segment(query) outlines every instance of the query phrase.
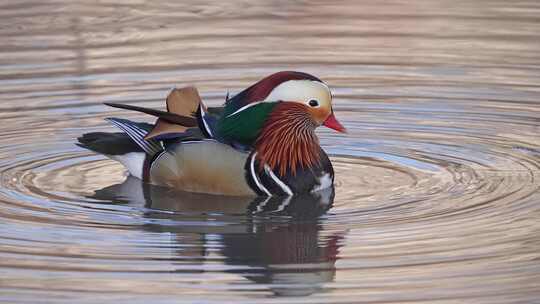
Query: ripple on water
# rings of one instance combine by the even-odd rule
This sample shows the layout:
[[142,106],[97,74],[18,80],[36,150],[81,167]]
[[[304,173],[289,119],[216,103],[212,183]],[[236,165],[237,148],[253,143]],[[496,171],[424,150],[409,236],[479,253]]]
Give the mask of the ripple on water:
[[[321,297],[352,299],[360,288],[381,288],[389,299],[411,300],[452,298],[452,291],[459,289],[468,297],[479,296],[491,291],[493,284],[506,282],[501,294],[515,293],[525,295],[536,290],[530,280],[538,279],[539,269],[532,263],[537,257],[538,240],[528,232],[537,228],[526,215],[537,214],[539,160],[533,148],[516,148],[509,139],[497,132],[479,134],[451,125],[457,116],[466,123],[462,113],[446,113],[445,120],[415,128],[414,113],[398,114],[382,111],[393,124],[383,124],[363,120],[362,126],[349,126],[350,135],[336,137],[325,131],[320,134],[322,143],[331,154],[337,176],[335,193],[290,201],[219,198],[175,193],[165,189],[144,186],[134,178],[126,179],[123,168],[114,162],[73,147],[70,140],[88,129],[73,126],[52,141],[36,145],[32,143],[36,133],[18,134],[21,144],[3,149],[5,154],[21,152],[22,157],[2,162],[2,225],[10,234],[2,236],[2,273],[18,278],[4,282],[8,290],[29,289],[49,294],[92,292],[125,292],[159,299],[159,291],[195,297],[202,290],[192,282],[210,283],[212,289],[239,298],[270,293],[278,297],[317,294]],[[419,297],[410,296],[419,286],[434,291]],[[92,114],[81,118],[83,126],[96,122]],[[347,123],[353,113],[338,110]],[[109,129],[100,121],[94,129]],[[58,274],[56,279],[44,279],[52,273]],[[332,295],[338,289],[340,296]]]
[[[1,302],[90,302],[125,301],[146,303],[193,302],[268,302],[389,303],[531,303],[540,298],[540,230],[540,111],[538,105],[538,4],[526,1],[448,4],[443,1],[416,2],[381,2],[376,5],[346,1],[329,4],[319,3],[163,3],[95,4],[86,3],[52,6],[4,5],[0,65],[0,289]],[[336,190],[294,199],[247,199],[203,196],[151,187],[126,176],[122,166],[74,146],[75,138],[86,132],[114,130],[102,120],[109,115],[144,121],[141,115],[104,107],[103,101],[162,107],[164,96],[171,87],[195,83],[209,104],[221,103],[227,90],[236,92],[262,76],[285,68],[308,71],[326,80],[334,91],[336,116],[349,128],[347,136],[320,129],[321,143],[331,156],[336,172]]]

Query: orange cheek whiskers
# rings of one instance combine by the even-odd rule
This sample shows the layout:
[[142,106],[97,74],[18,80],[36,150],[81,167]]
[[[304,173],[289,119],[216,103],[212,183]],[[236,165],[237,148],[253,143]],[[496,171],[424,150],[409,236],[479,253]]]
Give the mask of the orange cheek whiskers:
[[278,170],[279,175],[283,176],[289,172],[295,176],[297,168],[311,168],[319,162],[319,143],[314,131],[315,126],[305,105],[291,102],[284,102],[276,106],[268,118],[266,123],[262,130],[260,135],[255,144],[255,148],[262,167],[266,164],[273,170]]

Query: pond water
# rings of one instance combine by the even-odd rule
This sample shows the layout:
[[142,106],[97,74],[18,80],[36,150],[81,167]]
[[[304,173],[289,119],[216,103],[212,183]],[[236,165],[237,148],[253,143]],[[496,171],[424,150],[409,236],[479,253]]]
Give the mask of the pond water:
[[[92,302],[169,303],[319,303],[540,303],[540,4],[536,1],[221,1],[138,1],[0,1],[0,303],[88,303]],[[303,70],[324,79],[333,90],[336,115],[350,131],[343,135],[322,128],[317,132],[336,169],[336,189],[313,197],[266,201],[199,196],[149,187],[126,175],[121,165],[73,145],[84,132],[115,130],[102,119],[112,116],[149,121],[143,114],[105,107],[103,101],[162,108],[169,89],[194,83],[208,104],[221,105],[227,91],[235,93],[268,74],[281,70]]]

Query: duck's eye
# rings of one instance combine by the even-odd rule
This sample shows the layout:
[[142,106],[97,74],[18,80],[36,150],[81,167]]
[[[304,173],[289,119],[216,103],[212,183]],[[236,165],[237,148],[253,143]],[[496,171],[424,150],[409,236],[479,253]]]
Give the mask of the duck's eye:
[[308,106],[315,107],[319,106],[319,102],[316,100],[314,99],[310,99],[312,100],[309,100],[308,104],[310,105]]

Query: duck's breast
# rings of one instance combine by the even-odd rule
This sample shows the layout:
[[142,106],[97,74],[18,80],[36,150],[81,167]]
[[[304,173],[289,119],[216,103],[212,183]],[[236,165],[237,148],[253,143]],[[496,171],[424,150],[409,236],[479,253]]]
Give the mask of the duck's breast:
[[201,140],[203,141],[182,142],[169,147],[154,160],[150,168],[150,183],[158,185],[162,185],[186,191],[202,193],[241,196],[252,196],[256,195],[246,182],[245,165],[248,155],[229,146],[213,140]]

